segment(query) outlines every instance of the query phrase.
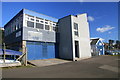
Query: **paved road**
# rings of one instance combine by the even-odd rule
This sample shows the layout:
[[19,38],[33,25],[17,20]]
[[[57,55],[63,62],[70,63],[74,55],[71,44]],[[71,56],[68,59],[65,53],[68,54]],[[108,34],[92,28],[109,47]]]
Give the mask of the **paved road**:
[[61,64],[49,66],[43,67],[37,67],[27,68],[23,68],[7,69],[3,69],[3,78],[117,78],[118,76],[118,70],[117,72],[118,68],[118,56],[101,56],[92,58],[89,59],[83,60],[72,62]]

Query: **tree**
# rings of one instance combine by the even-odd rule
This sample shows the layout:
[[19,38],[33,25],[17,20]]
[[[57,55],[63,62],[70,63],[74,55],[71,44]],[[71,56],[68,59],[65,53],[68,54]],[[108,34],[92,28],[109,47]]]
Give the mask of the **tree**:
[[118,49],[120,49],[120,41],[118,40],[116,40],[115,48]]
[[112,50],[113,48],[113,46],[114,40],[109,40],[109,50]]

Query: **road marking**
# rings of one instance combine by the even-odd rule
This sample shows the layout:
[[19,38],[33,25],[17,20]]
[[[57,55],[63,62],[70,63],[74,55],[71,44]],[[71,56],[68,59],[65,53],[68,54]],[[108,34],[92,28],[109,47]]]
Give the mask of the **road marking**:
[[107,65],[102,65],[104,66],[100,66],[99,68],[109,70],[114,72],[118,72],[118,68],[116,67],[111,66]]

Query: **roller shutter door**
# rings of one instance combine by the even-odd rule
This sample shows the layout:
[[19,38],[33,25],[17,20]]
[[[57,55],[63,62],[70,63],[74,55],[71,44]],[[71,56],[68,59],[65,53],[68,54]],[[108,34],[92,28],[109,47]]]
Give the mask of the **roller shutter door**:
[[36,42],[29,42],[31,41],[27,42],[27,53],[28,51],[27,56],[28,60],[33,60],[46,59],[55,58],[55,44],[54,43],[50,43]]

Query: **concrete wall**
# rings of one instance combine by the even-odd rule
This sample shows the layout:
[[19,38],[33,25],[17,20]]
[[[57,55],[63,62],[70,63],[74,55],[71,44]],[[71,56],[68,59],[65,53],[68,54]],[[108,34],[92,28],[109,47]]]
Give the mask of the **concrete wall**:
[[[87,15],[85,14],[80,14],[82,15],[73,16],[71,15],[63,18],[59,20],[58,24],[59,26],[58,28],[60,36],[59,45],[59,54],[60,58],[71,59],[74,61],[76,60],[75,53],[75,41],[78,41],[79,43],[79,53],[78,55],[80,56],[76,57],[82,59],[91,57],[91,50],[90,43],[89,30],[89,26],[87,20]],[[75,31],[74,27],[74,23],[77,23],[78,25],[78,36],[75,36],[74,31]]]
[[66,16],[68,17],[65,17],[59,20],[58,22],[59,28],[58,26],[59,38],[59,57],[65,59],[73,59],[73,55],[72,44],[72,36],[70,35],[72,35],[71,31],[72,33],[71,26],[71,16]]
[[[79,41],[79,58],[86,58],[91,57],[91,49],[90,44],[89,29],[89,25],[87,21],[87,14],[82,14],[78,15],[76,16],[78,17],[72,16],[72,20],[71,18],[72,22],[72,32],[74,29],[74,25],[73,24],[74,22],[78,23],[78,27],[80,27],[78,29],[79,33],[79,37],[75,37],[74,33],[74,31],[72,35],[73,37],[73,43],[72,41],[73,45],[74,45],[74,41],[76,40]],[[75,59],[75,49],[74,51],[75,47],[73,46],[73,55]]]

